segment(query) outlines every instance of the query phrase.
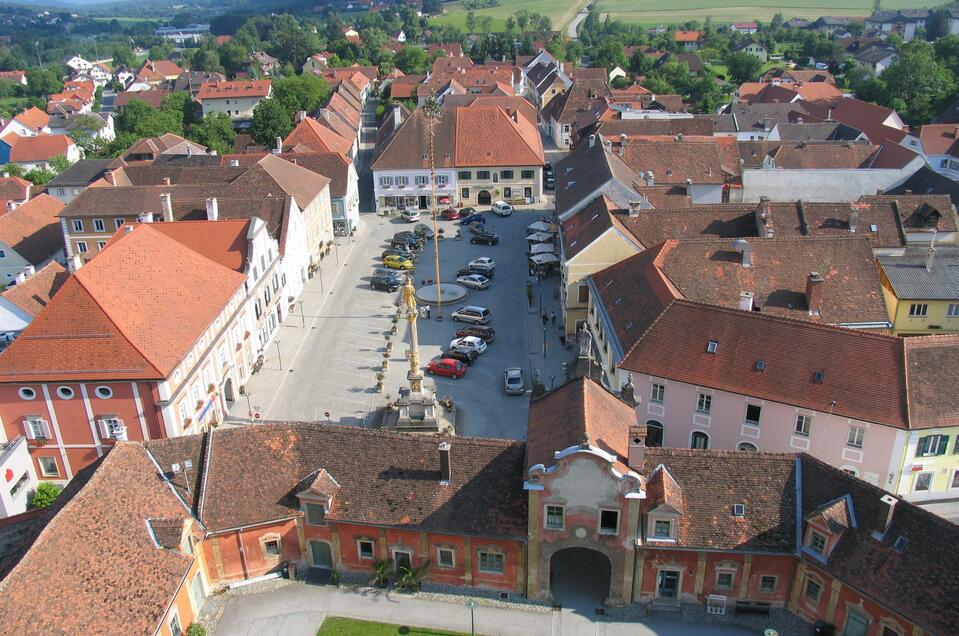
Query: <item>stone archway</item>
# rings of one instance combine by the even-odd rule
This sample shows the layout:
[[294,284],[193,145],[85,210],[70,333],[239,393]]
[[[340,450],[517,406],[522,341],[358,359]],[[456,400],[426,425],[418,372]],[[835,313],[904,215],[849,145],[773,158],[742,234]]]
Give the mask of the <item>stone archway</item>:
[[491,193],[487,190],[481,190],[477,195],[477,203],[480,205],[490,205],[492,202],[492,198]]
[[591,612],[594,608],[602,606],[610,595],[611,569],[610,559],[602,553],[591,548],[575,547],[558,550],[550,557],[549,572],[550,591],[555,602],[561,605]]
[[224,384],[223,393],[224,399],[228,406],[232,405],[235,400],[235,396],[232,378],[228,378]]

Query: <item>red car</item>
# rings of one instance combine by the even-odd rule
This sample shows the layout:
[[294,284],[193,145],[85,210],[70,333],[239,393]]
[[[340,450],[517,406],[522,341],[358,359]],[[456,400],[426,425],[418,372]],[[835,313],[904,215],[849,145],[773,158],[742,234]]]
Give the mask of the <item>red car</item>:
[[461,218],[460,212],[454,208],[447,208],[442,212],[442,216],[448,220],[456,220]]
[[466,374],[467,368],[462,362],[449,358],[435,358],[429,362],[426,368],[427,373],[431,375],[437,375],[454,378],[454,380],[458,379]]

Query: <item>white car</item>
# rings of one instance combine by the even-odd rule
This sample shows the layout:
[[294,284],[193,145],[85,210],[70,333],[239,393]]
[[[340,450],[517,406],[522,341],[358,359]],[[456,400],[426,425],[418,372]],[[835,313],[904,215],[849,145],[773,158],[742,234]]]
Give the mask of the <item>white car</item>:
[[490,279],[489,279],[484,276],[476,274],[468,275],[461,276],[456,279],[457,282],[467,287],[474,289],[487,289],[491,283]]
[[525,393],[525,383],[522,369],[518,368],[507,368],[504,372],[504,389],[507,394],[512,395],[521,395]]
[[492,212],[502,217],[510,216],[514,212],[514,207],[504,201],[496,201],[491,207]]
[[473,336],[464,337],[455,339],[450,342],[449,348],[454,350],[469,351],[475,351],[479,354],[482,354],[487,348],[486,342],[481,338]]
[[472,260],[468,263],[468,267],[489,270],[495,270],[495,263],[493,259],[489,257],[481,257]]
[[420,220],[420,212],[416,210],[404,210],[401,214],[402,219],[408,222],[416,222]]

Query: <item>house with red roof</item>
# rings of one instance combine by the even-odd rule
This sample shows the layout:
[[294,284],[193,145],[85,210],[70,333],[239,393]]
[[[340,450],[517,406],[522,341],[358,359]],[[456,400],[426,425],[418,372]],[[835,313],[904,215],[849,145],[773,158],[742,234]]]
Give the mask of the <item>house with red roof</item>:
[[59,156],[65,157],[70,164],[82,159],[81,151],[71,137],[62,134],[54,135],[47,134],[43,135],[22,137],[12,133],[0,138],[0,166],[13,163],[21,166],[26,170],[31,170],[35,168],[46,169],[52,159]]
[[137,71],[135,83],[155,86],[166,81],[174,81],[184,70],[172,61],[166,60],[155,60],[146,59]]
[[686,51],[691,51],[698,50],[702,41],[702,33],[696,31],[678,30],[673,33],[673,40]]
[[940,174],[954,180],[959,180],[959,125],[953,124],[927,124],[920,127],[917,135],[905,138],[902,143],[908,147],[910,141],[914,143],[917,136],[920,150],[930,168]]
[[749,35],[756,33],[759,28],[758,23],[754,22],[740,22],[738,23],[734,23],[730,25],[730,31],[737,33],[741,33]]
[[44,134],[49,132],[50,115],[43,110],[36,107],[31,107],[14,116],[13,118],[5,121],[0,120],[0,138],[12,133],[22,137]]
[[241,80],[243,81],[204,82],[200,87],[196,100],[202,107],[203,115],[218,112],[223,113],[234,119],[251,119],[254,108],[261,100],[270,98],[272,94],[272,84],[270,80]]
[[0,284],[9,285],[21,280],[23,274],[28,277],[51,261],[65,263],[64,243],[58,216],[65,206],[57,199],[44,193],[13,209],[7,209],[0,217]]
[[0,337],[5,345],[17,337],[47,305],[69,276],[65,267],[56,261],[51,261],[28,276],[28,270],[18,274],[14,284],[9,286],[0,293]]
[[28,82],[24,71],[20,70],[13,70],[9,71],[0,71],[0,79],[5,79],[13,82],[19,85],[26,86]]

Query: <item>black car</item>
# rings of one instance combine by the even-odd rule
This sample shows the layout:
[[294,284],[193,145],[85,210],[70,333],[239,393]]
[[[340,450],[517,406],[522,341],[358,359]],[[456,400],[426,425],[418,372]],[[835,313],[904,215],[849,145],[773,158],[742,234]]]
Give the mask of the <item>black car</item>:
[[402,238],[411,239],[419,243],[423,242],[424,238],[412,231],[401,231],[394,234],[394,238]]
[[475,350],[464,351],[451,349],[442,353],[441,358],[449,358],[460,361],[469,366],[476,360],[479,354]]
[[494,328],[482,325],[471,325],[460,328],[455,333],[457,338],[471,336],[480,338],[489,343],[495,340],[496,333]]
[[491,280],[494,276],[494,270],[487,271],[483,269],[470,267],[466,267],[461,269],[457,271],[456,276],[458,277],[467,275],[476,274],[481,275]]
[[384,250],[381,255],[381,260],[385,259],[388,255],[397,255],[412,259],[415,263],[418,259],[411,251],[402,247],[391,247]]
[[376,271],[370,280],[370,288],[384,290],[391,292],[396,292],[401,284],[400,277],[392,272],[388,272]]
[[486,232],[481,232],[472,237],[469,241],[474,244],[497,245],[500,239],[498,235]]
[[415,239],[408,237],[398,237],[394,236],[389,242],[389,245],[393,247],[404,247],[412,251],[421,251],[422,249],[421,244]]

